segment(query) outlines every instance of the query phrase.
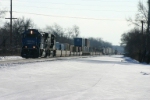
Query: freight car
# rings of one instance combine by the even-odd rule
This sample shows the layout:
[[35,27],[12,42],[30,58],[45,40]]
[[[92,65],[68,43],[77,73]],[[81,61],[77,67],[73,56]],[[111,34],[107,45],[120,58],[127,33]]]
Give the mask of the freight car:
[[39,30],[33,29],[29,29],[23,33],[22,36],[22,45],[21,56],[25,58],[36,58],[41,57],[54,56],[56,55],[55,44],[55,36],[53,34],[42,32],[37,31]]

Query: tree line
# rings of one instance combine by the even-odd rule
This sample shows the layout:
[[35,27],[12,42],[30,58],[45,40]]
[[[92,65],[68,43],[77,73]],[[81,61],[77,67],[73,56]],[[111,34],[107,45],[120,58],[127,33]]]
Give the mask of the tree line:
[[[80,37],[80,30],[78,26],[76,25],[75,25],[70,28],[62,28],[60,25],[56,24],[47,26],[43,29],[41,29],[37,28],[37,26],[30,18],[26,18],[22,17],[23,18],[20,18],[13,20],[12,29],[12,43],[10,43],[10,22],[3,22],[5,23],[1,26],[0,27],[0,55],[6,55],[15,54],[17,50],[20,50],[22,45],[22,40],[21,42],[22,36],[22,34],[25,30],[30,29],[39,29],[37,30],[41,31],[54,34],[56,37],[56,41],[62,43],[69,43],[71,45],[75,44],[73,43],[73,39],[76,37]],[[108,42],[103,41],[101,38],[95,38],[91,37],[87,39],[91,40],[90,41],[90,44],[91,48],[94,48],[98,50],[102,49],[104,47],[112,47],[112,44]],[[0,18],[4,18],[5,12],[1,10],[0,11]]]
[[[146,8],[143,3],[139,2],[138,7],[138,13],[136,15],[135,20],[134,20],[130,18],[129,18],[126,20],[130,22],[129,23],[135,26],[134,29],[132,29],[127,32],[123,34],[122,35],[121,39],[122,43],[123,46],[124,44],[125,50],[125,55],[135,59],[139,61],[140,62],[144,62],[149,63],[150,61],[150,36],[149,25],[150,21],[149,17],[148,13],[149,15],[149,4]],[[148,4],[150,3],[149,1]]]

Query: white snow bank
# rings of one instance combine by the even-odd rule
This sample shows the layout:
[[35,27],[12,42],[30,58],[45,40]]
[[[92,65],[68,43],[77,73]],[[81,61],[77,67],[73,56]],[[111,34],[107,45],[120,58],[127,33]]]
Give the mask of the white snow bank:
[[0,56],[0,61],[12,60],[23,59],[22,57],[18,56]]

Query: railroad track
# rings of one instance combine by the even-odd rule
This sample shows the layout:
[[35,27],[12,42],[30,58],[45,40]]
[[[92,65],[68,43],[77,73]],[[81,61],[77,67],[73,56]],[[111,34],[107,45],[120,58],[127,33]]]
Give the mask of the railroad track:
[[53,61],[60,60],[67,60],[74,59],[83,58],[94,57],[92,56],[72,56],[68,57],[57,57],[43,58],[34,58],[24,59],[26,58],[18,59],[13,59],[1,60],[0,63],[0,68],[4,66],[12,66],[18,64],[26,64],[30,63],[43,62]]

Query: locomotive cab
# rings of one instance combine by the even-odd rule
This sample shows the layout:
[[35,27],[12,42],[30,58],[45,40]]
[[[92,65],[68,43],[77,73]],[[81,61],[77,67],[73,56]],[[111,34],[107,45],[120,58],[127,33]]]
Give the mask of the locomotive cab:
[[42,32],[37,31],[39,30],[34,29],[30,29],[26,31],[22,34],[22,47],[21,56],[27,58],[31,58],[46,57],[51,55],[54,56],[56,55],[55,52],[56,54],[55,49],[55,36],[53,34]]
[[31,58],[35,58],[39,57],[39,51],[40,53],[39,48],[39,47],[41,39],[41,34],[37,31],[39,30],[32,29],[30,29],[26,31],[22,34],[22,47],[21,56],[26,58],[33,57]]

